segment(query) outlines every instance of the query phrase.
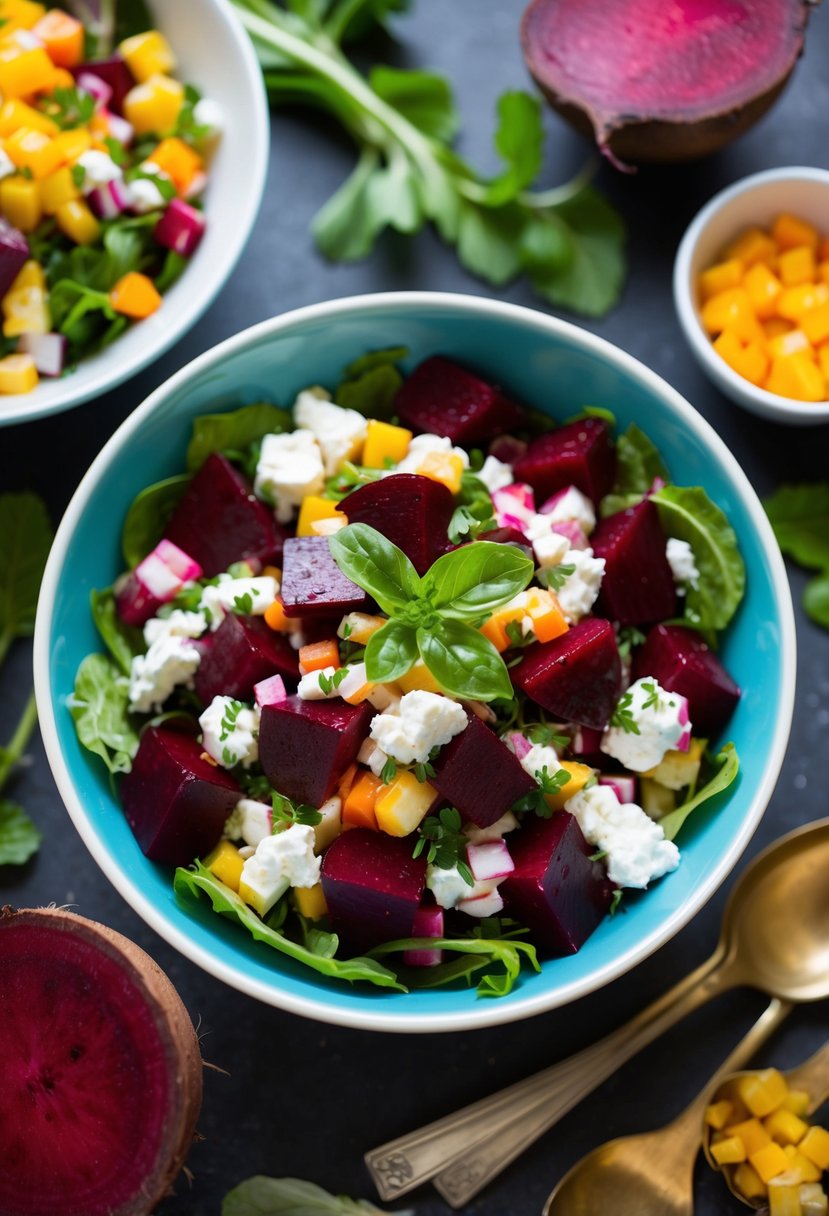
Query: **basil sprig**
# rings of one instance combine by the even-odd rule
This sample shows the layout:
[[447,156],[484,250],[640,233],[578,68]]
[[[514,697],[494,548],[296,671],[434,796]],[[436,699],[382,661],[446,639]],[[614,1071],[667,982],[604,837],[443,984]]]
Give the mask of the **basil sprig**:
[[437,559],[422,578],[407,556],[376,529],[357,522],[342,529],[329,538],[332,556],[342,572],[375,599],[390,620],[369,639],[365,654],[368,679],[376,683],[399,679],[420,658],[443,688],[454,695],[485,701],[513,696],[508,670],[496,648],[473,626],[523,590],[533,578],[533,562],[516,547],[482,541],[460,548]]

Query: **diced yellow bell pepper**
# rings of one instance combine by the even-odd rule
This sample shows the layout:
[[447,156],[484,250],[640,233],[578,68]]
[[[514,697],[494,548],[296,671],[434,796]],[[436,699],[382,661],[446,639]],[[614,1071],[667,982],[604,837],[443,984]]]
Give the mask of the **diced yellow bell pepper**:
[[166,38],[156,29],[129,37],[120,43],[118,49],[135,79],[141,84],[154,76],[168,74],[176,68],[176,59],[172,49]]
[[743,278],[742,283],[752,302],[756,316],[761,319],[771,317],[775,309],[775,303],[779,296],[782,289],[781,281],[765,263],[756,263],[747,270]]
[[39,183],[40,191],[40,198],[43,211],[46,215],[54,215],[62,205],[80,197],[80,192],[69,166],[65,165],[46,177]]
[[365,466],[373,468],[383,468],[389,459],[397,465],[406,455],[413,436],[411,430],[374,419],[369,419],[363,453],[363,462]]
[[[545,795],[545,801],[554,810],[561,809],[567,800],[583,789],[587,782],[594,774],[593,768],[579,762],[567,761],[560,761],[558,766],[569,774],[569,778],[565,785],[554,794]],[[551,778],[555,773],[550,773]]]
[[780,254],[778,261],[778,271],[780,280],[784,287],[792,287],[812,282],[816,274],[816,263],[813,249],[805,244],[786,250]]
[[80,199],[73,199],[60,205],[55,212],[56,221],[61,231],[78,245],[86,245],[94,243],[100,234],[101,225],[84,201]]
[[66,69],[78,66],[84,58],[85,32],[82,22],[60,9],[51,9],[38,22],[33,32],[42,42],[54,65]]
[[803,316],[800,323],[802,331],[813,345],[817,346],[829,340],[829,302],[808,311]]
[[765,386],[769,392],[804,401],[818,402],[826,399],[826,381],[821,370],[807,352],[799,351],[787,357],[777,357],[772,360],[771,370]]
[[753,1116],[760,1118],[770,1114],[782,1104],[788,1089],[785,1079],[778,1069],[769,1068],[746,1073],[738,1078],[736,1086],[738,1095]]
[[459,454],[449,451],[427,452],[415,471],[420,475],[443,484],[454,495],[460,491],[462,475],[465,467],[463,459]]
[[804,1090],[797,1090],[789,1089],[782,1104],[783,1108],[801,1117],[805,1115],[809,1112],[810,1102],[810,1096],[808,1092]]
[[231,842],[227,840],[221,840],[215,848],[204,860],[205,866],[222,882],[238,893],[244,861],[238,848]]
[[37,183],[24,177],[15,175],[0,180],[0,211],[11,224],[24,232],[31,232],[37,227],[42,216],[42,207]]
[[403,693],[419,690],[440,693],[444,691],[431,672],[419,658],[407,673],[397,678],[397,682]]
[[343,617],[337,629],[337,634],[341,639],[350,641],[358,645],[365,645],[371,636],[386,624],[386,617],[356,612],[352,612]]
[[746,1162],[738,1165],[734,1172],[733,1182],[737,1190],[748,1199],[757,1199],[766,1196],[767,1189],[761,1178],[750,1164]]
[[770,362],[769,355],[758,341],[743,343],[735,331],[727,328],[714,339],[713,345],[722,359],[738,374],[752,383],[759,385],[766,376]]
[[177,137],[168,137],[161,141],[147,158],[169,175],[178,193],[185,194],[196,176],[204,167],[204,160],[197,152],[181,139]]
[[46,280],[43,268],[35,259],[30,258],[23,265],[10,286],[8,294],[30,287],[38,287],[45,290],[46,286]]
[[676,791],[684,788],[695,782],[699,774],[704,748],[704,741],[693,738],[687,752],[669,750],[658,765],[641,776],[652,779],[669,789]]
[[726,1137],[737,1136],[742,1140],[746,1148],[746,1152],[749,1157],[755,1152],[771,1144],[771,1139],[758,1118],[753,1117],[739,1123],[725,1126],[724,1133]]
[[379,829],[390,835],[400,837],[408,835],[419,826],[435,799],[437,792],[428,782],[419,782],[412,771],[402,771],[397,774],[393,781],[379,792],[374,808]]
[[813,225],[790,213],[781,213],[775,219],[771,227],[771,236],[780,250],[787,250],[805,245],[816,251],[819,243],[819,236],[817,230]]
[[80,127],[60,132],[54,139],[53,143],[60,153],[62,163],[71,164],[92,146],[92,136],[86,128]]
[[699,286],[702,300],[705,301],[725,290],[739,286],[742,282],[745,268],[743,262],[736,258],[731,258],[713,265],[699,275]]
[[767,1144],[748,1155],[748,1160],[763,1181],[767,1183],[776,1176],[785,1173],[789,1166],[789,1161],[781,1146],[771,1141]]
[[745,342],[762,341],[763,332],[754,313],[750,296],[744,287],[737,287],[721,292],[706,302],[701,311],[701,319],[704,327],[712,336],[730,328]]
[[799,1184],[781,1179],[769,1181],[769,1216],[804,1216],[799,1194]]
[[326,902],[321,882],[309,888],[294,888],[293,894],[296,907],[300,915],[310,920],[319,920],[326,916],[328,911]]
[[746,1161],[745,1147],[741,1138],[734,1136],[711,1144],[709,1152],[718,1165],[737,1164]]
[[775,242],[768,234],[758,227],[750,227],[739,235],[726,250],[725,258],[741,260],[747,267],[761,261],[769,266],[776,257],[777,249]]
[[727,1099],[722,1099],[707,1106],[704,1113],[704,1124],[715,1130],[722,1130],[731,1118],[733,1117],[734,1107],[733,1103]]
[[184,89],[181,83],[165,75],[154,75],[128,92],[124,100],[123,109],[124,116],[132,125],[137,136],[153,133],[166,133],[175,127],[184,99]]
[[39,378],[34,362],[31,356],[27,354],[12,354],[0,359],[0,394],[10,395],[27,393],[31,391],[37,386]]
[[767,1131],[773,1140],[782,1145],[797,1145],[808,1129],[808,1125],[800,1118],[784,1108],[779,1107],[763,1119],[763,1123]]
[[795,327],[795,323],[776,316],[765,320],[761,323],[765,336],[769,340],[791,331]]
[[829,1168],[829,1133],[819,1125],[812,1125],[797,1146],[799,1151],[822,1170]]
[[296,532],[296,536],[311,536],[315,534],[312,524],[319,520],[328,519],[345,518],[339,510],[336,502],[316,495],[308,495],[303,499],[299,513]]
[[42,19],[46,11],[46,6],[34,0],[2,0],[0,7],[0,18],[4,23],[2,27],[2,33],[8,33],[16,29],[31,29],[38,21]]
[[4,140],[5,151],[18,169],[29,172],[35,180],[39,180],[53,173],[59,166],[62,160],[60,146],[56,148],[52,139],[41,131],[31,128],[22,127]]
[[822,260],[818,265],[817,269],[820,280],[821,280],[829,285],[829,260]]
[[791,1169],[797,1173],[800,1181],[806,1183],[819,1181],[822,1175],[822,1170],[802,1154],[795,1145],[790,1144],[783,1146],[789,1160]]
[[828,385],[829,383],[829,344],[823,344],[818,350],[818,365],[823,374]]
[[40,286],[30,286],[7,292],[2,300],[3,324],[3,335],[7,338],[18,337],[25,333],[48,333],[51,328],[51,318],[48,305],[48,293]]
[[7,42],[0,47],[0,92],[5,99],[30,96],[49,87],[55,70],[51,60],[42,46],[24,50],[20,45]]
[[5,101],[0,108],[0,138],[6,138],[22,127],[38,130],[52,138],[58,134],[59,128],[53,120],[40,111],[20,100],[15,98]]
[[768,350],[771,358],[784,358],[800,352],[811,352],[811,343],[802,328],[793,328],[768,341]]

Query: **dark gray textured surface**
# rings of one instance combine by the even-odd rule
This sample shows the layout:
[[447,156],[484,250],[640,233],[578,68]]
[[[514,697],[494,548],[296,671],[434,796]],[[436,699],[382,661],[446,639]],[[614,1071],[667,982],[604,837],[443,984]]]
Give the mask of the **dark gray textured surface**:
[[[0,868],[0,900],[21,906],[66,901],[137,940],[165,968],[200,1027],[204,1056],[230,1075],[207,1071],[200,1129],[206,1138],[191,1152],[192,1187],[183,1178],[160,1211],[166,1216],[218,1214],[222,1194],[252,1173],[306,1176],[334,1190],[371,1197],[362,1151],[585,1046],[632,1015],[712,951],[730,879],[684,932],[629,975],[569,1008],[501,1029],[430,1038],[383,1036],[326,1027],[259,1005],[202,974],[145,927],[94,865],[64,812],[38,742],[9,792],[27,808],[46,836],[39,856],[22,869]],[[296,306],[360,292],[412,287],[486,294],[430,233],[413,240],[391,237],[363,264],[329,267],[312,251],[307,223],[352,164],[351,148],[322,118],[285,112],[274,117],[272,164],[267,199],[246,255],[222,296],[195,331],[156,365],[108,397],[39,423],[0,430],[0,488],[38,490],[57,521],[80,477],[106,438],[149,391],[196,354],[246,325]],[[802,430],[761,422],[729,405],[702,377],[682,340],[670,298],[670,273],[675,246],[692,215],[716,190],[747,173],[783,164],[829,165],[825,118],[829,111],[829,11],[813,14],[805,55],[778,107],[736,146],[701,164],[623,176],[603,168],[599,182],[622,211],[630,228],[630,277],[621,305],[591,328],[646,362],[688,398],[719,430],[762,495],[783,481],[826,477],[829,428]],[[655,1126],[678,1112],[764,1007],[762,997],[742,991],[722,998],[643,1053],[561,1123],[467,1210],[485,1216],[536,1214],[552,1183],[585,1152],[609,1136]],[[400,21],[399,62],[440,68],[453,76],[464,118],[463,151],[489,166],[493,105],[498,91],[527,84],[516,41],[521,4],[513,0],[417,0],[412,15]],[[762,847],[788,829],[826,814],[826,741],[829,722],[829,639],[798,610],[799,671],[795,720],[789,750],[775,796],[738,869]],[[765,1061],[789,1065],[810,1053],[825,1039],[829,1018],[823,1005],[798,1010],[763,1055]],[[16,643],[0,679],[0,739],[7,738],[30,681],[30,648]],[[552,185],[581,164],[585,146],[549,114],[545,177]],[[719,1181],[698,1169],[697,1211],[702,1216],[744,1210],[725,1197]],[[414,1195],[413,1207],[423,1216],[449,1211],[427,1187]],[[499,295],[529,306],[536,301],[521,283]],[[791,569],[794,598],[799,601],[804,576]]]

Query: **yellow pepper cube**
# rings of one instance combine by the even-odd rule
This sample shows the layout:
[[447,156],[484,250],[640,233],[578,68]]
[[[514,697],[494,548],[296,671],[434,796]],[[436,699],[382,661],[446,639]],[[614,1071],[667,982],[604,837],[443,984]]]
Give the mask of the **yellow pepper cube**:
[[799,1090],[789,1089],[782,1104],[783,1108],[792,1112],[800,1117],[807,1115],[810,1109],[810,1096],[808,1092],[804,1090]]
[[381,616],[355,612],[347,614],[342,618],[337,630],[338,637],[359,645],[365,645],[371,636],[386,624],[386,618]]
[[753,383],[759,385],[768,373],[769,365],[769,356],[761,343],[756,341],[744,343],[733,329],[725,330],[714,339],[713,346],[722,359],[739,375]]
[[765,337],[769,340],[791,331],[795,327],[795,323],[780,317],[775,316],[761,322]]
[[826,394],[826,381],[822,372],[808,352],[799,351],[791,356],[773,358],[770,373],[765,386],[768,391],[786,397],[798,400],[816,402],[825,400]]
[[408,429],[374,419],[369,419],[363,453],[363,462],[365,466],[373,468],[383,468],[388,460],[398,464],[407,454],[413,433]]
[[762,341],[763,332],[755,315],[751,299],[744,286],[725,290],[713,297],[702,307],[701,318],[704,327],[712,335],[717,334],[726,329],[731,329],[744,341]]
[[747,267],[759,262],[763,262],[770,266],[776,256],[777,252],[777,247],[774,240],[768,234],[758,227],[750,227],[740,234],[728,247],[725,253],[726,259],[736,259],[742,261]]
[[296,908],[301,915],[310,920],[318,920],[327,915],[328,910],[321,882],[307,888],[294,888],[293,895]]
[[15,175],[0,180],[0,211],[11,224],[24,232],[31,232],[36,228],[42,217],[42,207],[37,183],[24,177]]
[[164,133],[175,127],[184,99],[184,89],[181,83],[167,76],[161,75],[153,75],[145,82],[137,85],[127,93],[123,105],[123,115],[132,125],[136,134],[140,136],[152,133]]
[[797,1145],[808,1129],[808,1125],[799,1117],[782,1107],[779,1107],[763,1119],[764,1126],[773,1140],[782,1145]]
[[733,1175],[733,1183],[737,1190],[747,1199],[758,1199],[767,1195],[767,1189],[761,1178],[749,1163],[745,1162],[737,1166]]
[[786,1172],[789,1167],[789,1160],[781,1146],[773,1142],[769,1143],[753,1152],[748,1154],[748,1160],[764,1182],[768,1184],[771,1179]]
[[750,1118],[737,1124],[725,1126],[724,1132],[727,1137],[734,1136],[739,1136],[745,1145],[748,1158],[760,1149],[772,1143],[771,1139],[767,1132],[758,1118]]
[[547,589],[531,588],[526,592],[527,598],[526,614],[531,620],[533,633],[539,642],[550,641],[568,631],[569,626],[555,594]]
[[422,660],[418,659],[409,671],[399,677],[396,681],[403,693],[420,690],[438,693],[442,693],[443,689]]
[[5,139],[4,144],[5,151],[18,169],[29,172],[35,180],[40,180],[51,174],[60,166],[62,159],[60,148],[55,148],[53,139],[40,131],[29,128],[22,128]]
[[296,532],[296,536],[311,536],[316,534],[312,526],[317,521],[325,519],[345,519],[342,512],[338,510],[336,502],[316,495],[308,495],[303,499],[299,513]]
[[777,315],[798,324],[807,312],[829,302],[829,284],[819,283],[808,283],[784,289],[778,298],[776,304]]
[[427,453],[415,471],[420,475],[441,483],[454,495],[460,491],[462,475],[465,467],[463,459],[458,453],[440,451]]
[[742,283],[752,302],[756,316],[761,319],[771,317],[775,309],[775,303],[782,289],[781,280],[763,263],[757,263],[746,271]]
[[810,309],[801,319],[801,329],[811,343],[816,347],[829,340],[829,303]]
[[828,383],[829,383],[829,344],[823,344],[818,350],[818,365]]
[[807,1132],[797,1146],[799,1151],[822,1170],[829,1168],[829,1132],[817,1125],[813,1125]]
[[786,1095],[788,1088],[784,1077],[777,1069],[769,1068],[748,1073],[737,1079],[737,1091],[739,1096],[754,1117],[763,1118],[781,1105]]
[[723,1099],[707,1106],[704,1115],[704,1123],[715,1130],[722,1130],[726,1125],[733,1114],[734,1110],[734,1104],[727,1099]]
[[204,864],[214,875],[218,879],[233,890],[238,893],[244,861],[238,848],[228,840],[222,840],[204,860]]
[[[685,788],[695,782],[699,774],[704,750],[704,742],[693,738],[687,752],[668,750],[659,764],[641,775],[652,779],[669,789],[677,791]],[[735,1103],[727,1102],[732,1112],[728,1117],[733,1119]]]
[[788,1144],[783,1146],[790,1163],[791,1170],[795,1172],[802,1183],[819,1181],[822,1175],[822,1170],[802,1154],[795,1145]]
[[3,0],[0,10],[0,17],[5,23],[2,28],[4,33],[10,32],[15,29],[31,29],[45,15],[46,9],[45,5],[34,0]]
[[9,294],[25,288],[38,287],[45,290],[46,286],[45,274],[41,265],[34,259],[29,259],[23,265],[9,288]]
[[828,284],[829,284],[829,260],[823,260],[818,263],[817,270],[818,279]]
[[816,275],[816,263],[813,249],[805,244],[786,250],[780,254],[778,261],[779,277],[784,287],[791,287],[812,282]]
[[[559,761],[559,768],[568,773],[568,780],[558,792],[554,794],[545,795],[545,801],[554,810],[561,809],[567,800],[583,789],[587,782],[594,774],[594,770],[585,764],[569,761]],[[556,774],[550,773],[551,778]]]
[[38,374],[33,360],[29,354],[13,354],[0,359],[0,394],[10,395],[27,393],[33,390],[38,384]]
[[3,323],[3,335],[7,338],[18,337],[25,333],[48,333],[51,328],[51,319],[48,303],[48,293],[40,286],[30,286],[7,292],[2,301]]
[[375,804],[375,813],[379,829],[392,836],[403,837],[414,831],[421,823],[435,799],[437,792],[428,782],[419,782],[413,772],[403,771],[398,774],[391,783],[380,791]]
[[743,262],[735,257],[713,265],[699,275],[699,286],[701,298],[705,301],[725,290],[739,286],[742,280],[745,268]]
[[172,49],[166,38],[157,30],[151,30],[128,38],[121,42],[118,49],[135,79],[141,84],[156,75],[168,74],[176,68],[176,59]]
[[816,251],[819,243],[819,235],[817,229],[811,224],[790,213],[781,213],[775,219],[771,228],[771,236],[780,250],[787,250],[805,245]]
[[710,1150],[711,1155],[718,1165],[738,1164],[746,1160],[745,1146],[739,1137],[729,1137],[711,1145]]
[[800,352],[811,353],[811,343],[802,328],[794,328],[768,341],[768,350],[771,358],[784,358]]
[[42,46],[24,50],[19,44],[7,43],[0,47],[0,91],[5,99],[30,96],[49,87],[54,74],[54,65]]
[[101,225],[84,201],[80,199],[76,199],[65,202],[58,207],[54,216],[61,231],[78,245],[86,245],[94,243],[100,234]]
[[803,1216],[803,1211],[800,1201],[800,1191],[799,1184],[777,1179],[769,1182],[768,1198],[769,1202],[769,1216]]
[[66,165],[41,180],[40,184],[40,198],[43,211],[46,215],[54,215],[62,205],[80,197],[80,190],[76,184],[70,168]]
[[198,173],[204,169],[204,159],[183,140],[177,137],[168,137],[161,141],[152,152],[148,158],[171,178],[179,195],[185,193]]
[[51,137],[57,136],[59,128],[55,122],[40,111],[18,99],[9,99],[0,106],[0,137],[4,139],[22,127],[38,130]]
[[53,138],[53,144],[60,154],[62,164],[71,164],[92,147],[92,136],[86,128],[79,127],[61,132]]

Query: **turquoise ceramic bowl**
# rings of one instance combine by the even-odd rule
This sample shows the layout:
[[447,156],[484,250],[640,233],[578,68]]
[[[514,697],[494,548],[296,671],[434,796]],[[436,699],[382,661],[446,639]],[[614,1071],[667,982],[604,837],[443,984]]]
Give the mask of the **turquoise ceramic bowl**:
[[[61,523],[46,571],[36,625],[35,667],[38,708],[49,761],[70,815],[97,862],[128,903],[164,938],[212,975],[267,1003],[313,1018],[355,1027],[407,1032],[456,1030],[508,1022],[563,1005],[606,984],[644,959],[687,923],[733,868],[766,808],[782,763],[792,715],[795,662],[795,632],[791,600],[782,560],[761,506],[743,472],[715,432],[680,395],[635,359],[577,327],[526,309],[478,298],[426,293],[400,293],[339,300],[312,306],[260,324],[224,342],[177,373],[128,418],[106,445],[81,483]],[[336,985],[282,958],[208,910],[194,916],[175,903],[169,872],[144,858],[131,834],[102,765],[78,745],[67,705],[77,667],[85,655],[101,648],[88,611],[89,591],[109,585],[120,569],[118,532],[128,505],[143,486],[180,471],[193,416],[266,398],[288,405],[298,390],[312,383],[335,385],[345,364],[365,350],[394,344],[409,347],[408,367],[438,351],[468,363],[507,387],[511,394],[564,419],[587,403],[611,408],[622,426],[637,421],[655,440],[677,484],[702,484],[727,514],[739,538],[748,571],[747,595],[723,643],[723,659],[745,692],[728,731],[742,758],[742,774],[729,795],[697,812],[680,837],[682,865],[647,892],[626,899],[626,915],[608,918],[576,956],[545,961],[540,974],[528,973],[506,999],[478,999],[473,989],[400,994]]]

